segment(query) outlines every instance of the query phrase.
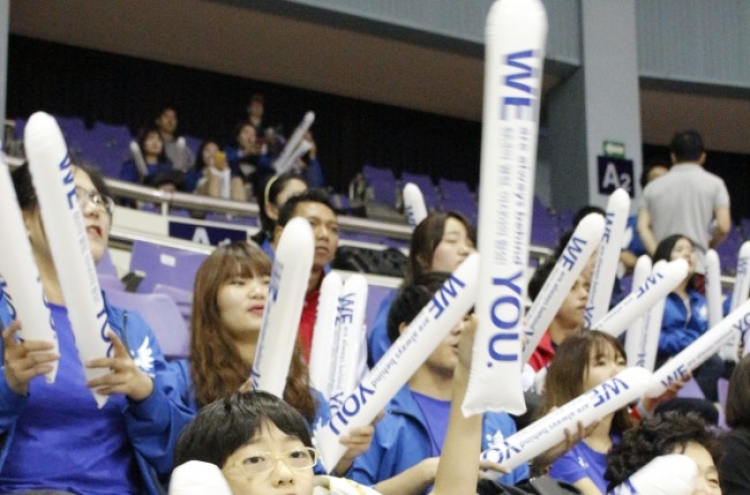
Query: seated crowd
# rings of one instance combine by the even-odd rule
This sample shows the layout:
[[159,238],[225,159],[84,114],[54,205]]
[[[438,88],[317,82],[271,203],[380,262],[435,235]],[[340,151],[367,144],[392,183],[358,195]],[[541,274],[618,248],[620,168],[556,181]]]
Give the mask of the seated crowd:
[[[220,151],[216,141],[205,142],[196,158],[175,140],[177,119],[174,109],[165,109],[137,141],[138,156],[123,166],[123,179],[180,189],[192,181],[197,191],[238,199],[258,196],[263,207],[262,231],[252,240],[217,247],[198,270],[195,281],[189,358],[167,362],[148,324],[141,317],[105,303],[112,351],[108,357],[81,363],[68,313],[76,308],[65,301],[27,164],[13,171],[13,182],[58,339],[59,349],[46,342],[18,338],[23,322],[16,319],[11,299],[0,292],[3,370],[0,374],[0,493],[104,495],[178,493],[222,493],[240,495],[275,493],[312,493],[477,494],[479,472],[497,471],[492,481],[479,484],[482,493],[508,493],[511,485],[535,494],[530,476],[544,476],[562,493],[609,494],[655,458],[675,453],[688,457],[697,469],[689,494],[749,493],[750,483],[743,464],[721,457],[722,443],[737,460],[749,456],[747,409],[750,405],[749,358],[742,359],[732,372],[726,409],[731,432],[725,441],[675,395],[684,382],[677,382],[658,398],[641,400],[601,418],[591,426],[567,432],[566,441],[511,470],[479,458],[482,451],[501,445],[528,422],[500,411],[465,417],[460,407],[466,394],[477,315],[466,314],[399,390],[372,424],[351,429],[339,439],[344,452],[336,466],[324,466],[315,447],[315,435],[331,417],[331,405],[310,380],[309,362],[321,287],[338,248],[339,226],[333,207],[310,174],[301,175],[315,159],[313,142],[304,168],[276,176],[267,148],[275,145],[256,139],[263,128],[262,99],[254,98],[248,108],[249,120],[236,128],[236,145]],[[527,366],[526,373],[546,372],[543,392],[526,383],[528,404],[540,404],[534,414],[539,418],[620,373],[628,362],[622,342],[600,331],[583,327],[594,257],[571,288]],[[413,230],[408,267],[401,288],[384,301],[368,337],[368,366],[378,362],[461,262],[476,251],[476,233],[470,222],[458,212],[432,212]],[[253,389],[251,377],[269,292],[274,254],[284,229],[295,216],[307,219],[313,230],[315,250],[298,333],[282,398]],[[707,331],[703,295],[694,287],[695,259],[692,240],[681,234],[660,240],[654,259],[687,259],[690,272],[668,298],[658,349],[661,362],[677,354]],[[73,176],[92,258],[98,263],[104,255],[112,222],[112,197],[98,171],[75,165]],[[711,409],[718,400],[717,379],[730,373],[716,356],[694,372]],[[528,290],[536,298],[555,259],[537,270]],[[84,369],[103,369],[102,377],[87,381]],[[92,389],[109,399],[101,408],[93,399]],[[58,370],[54,384],[44,382],[54,365]]]

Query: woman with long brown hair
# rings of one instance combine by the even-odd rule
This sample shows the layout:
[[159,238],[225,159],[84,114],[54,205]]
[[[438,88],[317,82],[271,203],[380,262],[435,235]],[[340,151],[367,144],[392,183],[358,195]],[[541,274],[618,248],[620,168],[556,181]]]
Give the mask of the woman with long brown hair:
[[[562,406],[585,392],[609,379],[626,368],[625,352],[621,344],[613,337],[602,332],[591,330],[577,333],[569,337],[558,347],[549,367],[545,381],[544,402],[544,415],[553,408]],[[576,444],[551,465],[550,476],[558,480],[572,484],[585,495],[604,495],[607,491],[607,484],[603,477],[607,464],[607,454],[614,442],[618,441],[624,431],[632,425],[628,409],[623,408],[602,418],[590,434]]]
[[[271,272],[271,261],[257,245],[246,242],[238,242],[219,247],[203,262],[196,275],[191,330],[190,358],[173,363],[182,381],[182,397],[184,402],[195,411],[217,399],[228,397],[240,389],[248,389],[255,352],[259,336]],[[312,429],[329,419],[328,405],[320,394],[311,388],[308,369],[302,358],[300,347],[296,344],[286,384],[283,399],[301,413]],[[347,470],[354,457],[368,448],[374,429],[369,426],[351,430],[349,437],[341,440],[349,449],[334,471],[341,473]]]

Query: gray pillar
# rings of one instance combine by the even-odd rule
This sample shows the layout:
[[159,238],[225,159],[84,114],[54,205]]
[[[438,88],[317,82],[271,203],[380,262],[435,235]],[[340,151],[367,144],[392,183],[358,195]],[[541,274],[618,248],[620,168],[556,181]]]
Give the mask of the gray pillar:
[[[574,209],[589,203],[605,207],[609,192],[600,192],[603,186],[609,189],[619,186],[629,186],[631,193],[638,194],[637,183],[641,168],[641,141],[636,32],[635,0],[581,0],[582,66],[568,79],[549,93],[550,160],[553,206],[565,209]],[[601,159],[605,142],[623,144],[624,158]],[[611,146],[609,152],[617,155],[618,146]]]

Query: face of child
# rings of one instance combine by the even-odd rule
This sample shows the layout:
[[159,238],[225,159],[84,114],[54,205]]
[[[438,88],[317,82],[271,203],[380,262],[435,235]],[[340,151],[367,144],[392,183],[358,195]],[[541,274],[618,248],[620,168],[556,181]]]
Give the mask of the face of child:
[[684,449],[678,447],[674,453],[681,453],[689,457],[696,462],[699,472],[692,495],[721,495],[722,493],[720,486],[718,471],[710,454],[703,446],[695,442],[689,442]]
[[[313,491],[313,467],[296,468],[289,465],[286,460],[277,458],[291,451],[303,452],[306,447],[298,437],[287,435],[271,422],[267,422],[261,428],[259,433],[248,443],[231,454],[222,468],[223,473],[234,495],[311,495]],[[259,458],[270,459],[270,464],[266,470],[256,473],[248,474],[242,465],[253,465]]]
[[431,271],[436,271],[453,272],[469,254],[476,252],[476,248],[471,240],[465,227],[462,222],[454,218],[450,217],[445,222],[443,235],[440,242],[434,251],[431,266]]
[[268,291],[270,276],[257,276],[249,278],[239,277],[234,277],[223,284],[219,289],[217,297],[217,303],[222,323],[234,338],[241,338],[250,333],[257,333],[260,329]]
[[603,383],[616,375],[625,369],[626,365],[625,357],[621,354],[611,345],[607,345],[606,348],[600,350],[593,348],[589,359],[588,368],[584,375],[584,390],[589,390]]

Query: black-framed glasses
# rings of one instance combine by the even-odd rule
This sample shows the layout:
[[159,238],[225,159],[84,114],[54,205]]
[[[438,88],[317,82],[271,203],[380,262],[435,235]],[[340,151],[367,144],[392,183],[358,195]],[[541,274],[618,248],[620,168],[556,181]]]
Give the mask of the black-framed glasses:
[[241,459],[234,462],[231,466],[235,468],[240,469],[247,475],[256,475],[274,469],[279,460],[283,461],[290,469],[303,469],[313,467],[317,462],[318,455],[316,449],[309,447],[304,447],[291,450],[277,455],[267,452],[255,452]]
[[89,202],[99,209],[105,212],[111,216],[114,209],[114,202],[111,197],[104,196],[97,191],[89,191],[81,187],[76,186],[75,189],[76,194],[80,207],[83,209]]

